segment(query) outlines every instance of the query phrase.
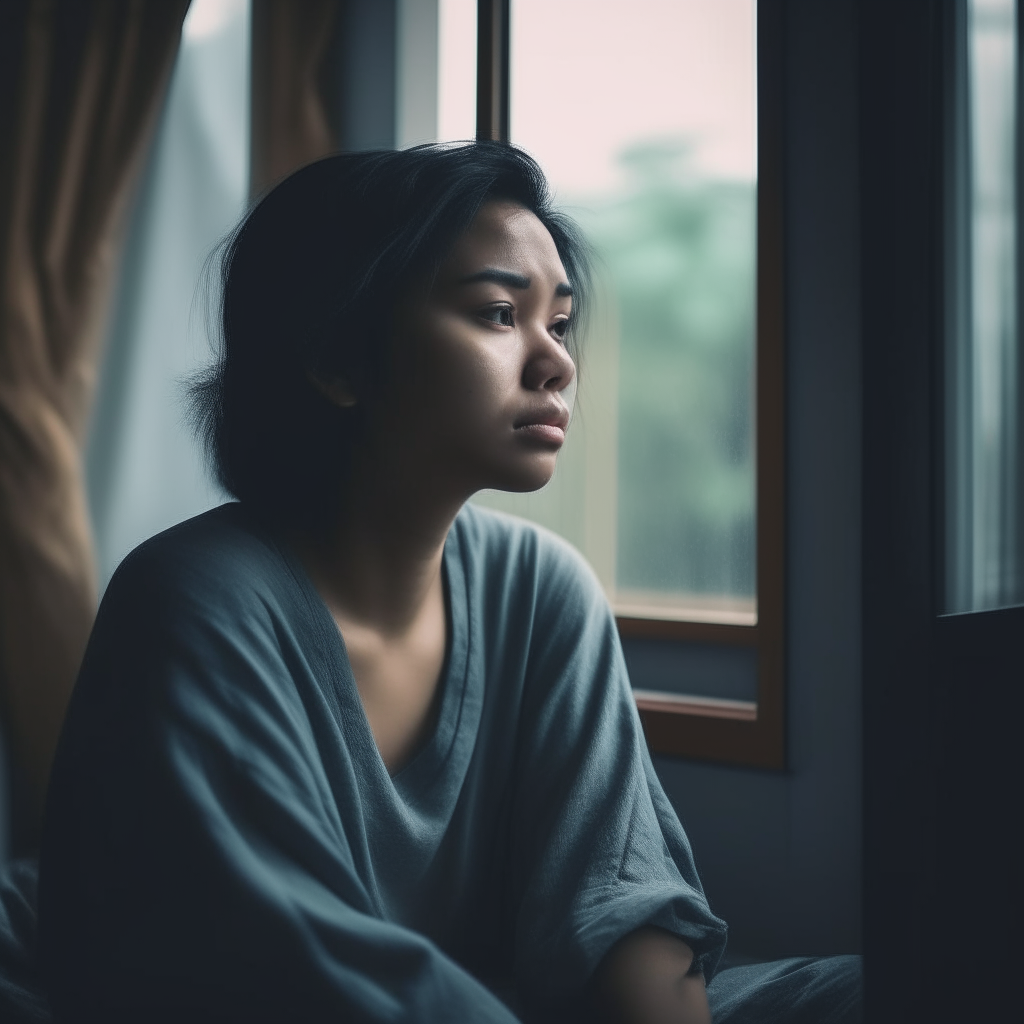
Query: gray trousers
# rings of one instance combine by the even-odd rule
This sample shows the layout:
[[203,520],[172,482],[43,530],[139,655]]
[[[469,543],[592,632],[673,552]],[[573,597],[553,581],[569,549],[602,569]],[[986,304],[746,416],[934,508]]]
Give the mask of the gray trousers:
[[804,957],[725,968],[716,974],[707,989],[713,1024],[859,1024],[862,1020],[862,960],[861,956]]

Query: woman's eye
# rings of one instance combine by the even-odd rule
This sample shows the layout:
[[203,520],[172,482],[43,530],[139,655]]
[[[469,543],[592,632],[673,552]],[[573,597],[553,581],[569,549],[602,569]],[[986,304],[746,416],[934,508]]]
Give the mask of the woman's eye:
[[563,319],[554,322],[550,328],[552,332],[558,339],[563,340],[567,333],[569,323],[569,319]]
[[484,319],[490,322],[503,326],[510,327],[514,327],[514,318],[513,311],[511,306],[495,306],[483,310],[479,315]]

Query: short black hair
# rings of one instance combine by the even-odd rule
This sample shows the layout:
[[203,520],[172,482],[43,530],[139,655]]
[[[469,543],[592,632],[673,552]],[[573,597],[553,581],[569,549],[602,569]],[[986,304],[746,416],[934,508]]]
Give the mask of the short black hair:
[[386,374],[391,320],[398,301],[416,281],[435,272],[486,201],[507,198],[533,212],[550,232],[574,292],[573,309],[565,345],[577,362],[590,282],[590,249],[573,220],[553,208],[549,186],[538,164],[521,149],[499,142],[474,142],[335,155],[302,168],[277,185],[255,205],[224,244],[221,265],[221,357],[189,387],[192,418],[218,481],[232,496],[270,515],[293,521],[320,517],[332,508],[341,494],[352,449],[366,420],[362,409],[342,410],[323,397],[310,381],[310,373],[326,378],[336,373],[371,385]]

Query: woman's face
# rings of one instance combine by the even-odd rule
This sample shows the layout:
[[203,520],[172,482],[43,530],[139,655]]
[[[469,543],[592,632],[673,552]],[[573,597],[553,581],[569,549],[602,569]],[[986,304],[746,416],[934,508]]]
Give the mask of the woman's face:
[[532,491],[550,480],[570,416],[563,393],[573,380],[576,369],[563,344],[572,303],[567,277],[550,234],[533,213],[507,200],[487,203],[455,246],[433,283],[415,290],[398,310],[394,340],[393,383],[377,411],[379,436],[409,472],[428,475],[434,485],[450,484],[468,494],[485,487],[516,491]]

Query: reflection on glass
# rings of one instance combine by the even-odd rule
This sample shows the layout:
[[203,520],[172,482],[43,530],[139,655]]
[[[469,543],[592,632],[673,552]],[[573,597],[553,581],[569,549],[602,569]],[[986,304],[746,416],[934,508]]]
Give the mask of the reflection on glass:
[[587,555],[620,613],[741,623],[756,622],[754,409],[753,396],[755,280],[756,139],[755,0],[513,0],[511,48],[511,139],[537,157],[556,189],[558,201],[579,219],[600,251],[603,301],[586,355],[573,426],[553,483],[535,495],[486,494],[477,500],[531,517],[565,535]]
[[1024,602],[1024,547],[1022,533],[1022,435],[1020,333],[1017,293],[1021,282],[1017,256],[1020,222],[1017,201],[1017,12],[1015,0],[970,0],[962,6],[955,80],[957,86],[951,247],[952,259],[946,371],[947,437],[947,543],[945,612],[967,612]]

